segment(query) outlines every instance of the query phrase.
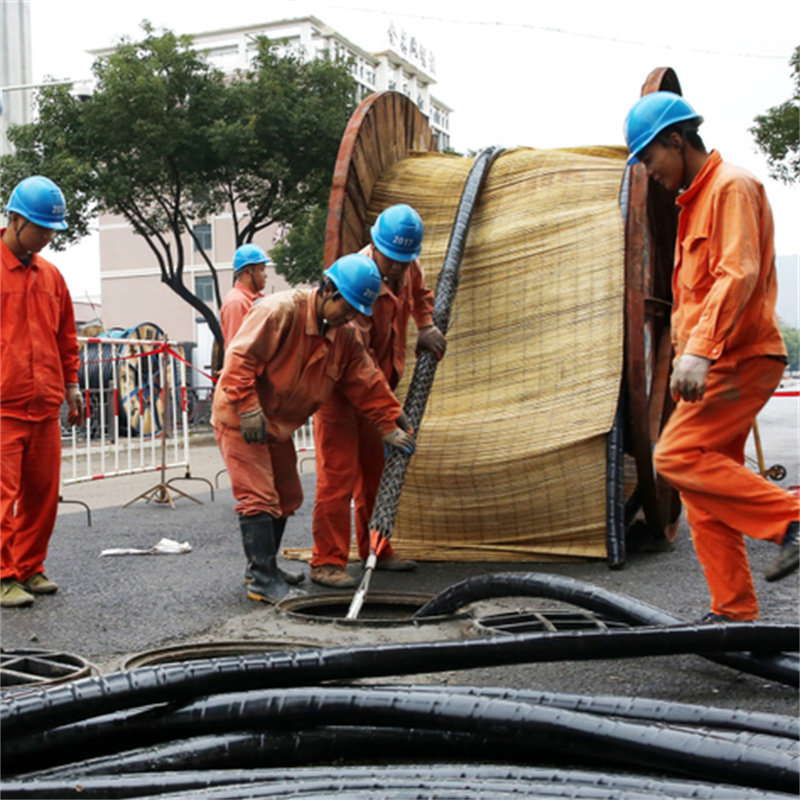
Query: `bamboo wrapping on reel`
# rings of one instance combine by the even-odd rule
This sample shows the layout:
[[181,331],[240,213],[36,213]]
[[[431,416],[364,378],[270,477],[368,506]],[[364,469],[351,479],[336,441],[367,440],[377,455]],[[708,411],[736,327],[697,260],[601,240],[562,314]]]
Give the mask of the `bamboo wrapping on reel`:
[[[619,392],[623,361],[624,240],[618,193],[626,161],[624,148],[601,147],[554,150],[514,149],[500,155],[493,166],[475,210],[461,268],[461,279],[450,322],[447,353],[440,365],[418,436],[418,450],[408,466],[392,543],[403,555],[424,560],[503,561],[606,556],[605,435],[611,430]],[[385,206],[404,201],[417,209],[425,224],[422,259],[429,285],[435,285],[460,195],[473,160],[431,153],[416,153],[392,165],[373,187],[367,218],[370,224]],[[402,402],[413,370],[410,363],[397,393]],[[417,331],[410,325],[409,345],[412,353]]]

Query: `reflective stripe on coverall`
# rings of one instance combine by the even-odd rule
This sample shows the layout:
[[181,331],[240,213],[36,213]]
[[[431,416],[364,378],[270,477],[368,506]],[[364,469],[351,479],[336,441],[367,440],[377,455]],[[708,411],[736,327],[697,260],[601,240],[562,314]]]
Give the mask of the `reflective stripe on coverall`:
[[676,357],[684,352],[712,359],[702,400],[694,403],[679,400],[661,435],[654,454],[656,469],[680,492],[698,558],[703,567],[711,598],[711,611],[740,621],[758,618],[758,606],[742,534],[779,543],[790,521],[800,517],[799,499],[744,466],[744,445],[755,418],[783,377],[786,353],[775,312],[777,285],[774,261],[774,230],[771,210],[761,183],[746,171],[724,162],[714,150],[688,189],[677,199],[680,211],[673,278],[672,334]]
[[[266,510],[274,516],[285,516],[286,508],[299,506],[301,499],[283,497],[277,484],[278,469],[285,486],[298,493],[300,485],[293,448],[289,457],[287,445],[269,451],[273,458],[280,452],[281,466],[277,468],[271,458],[268,467],[254,466],[258,445],[244,444],[239,428],[241,414],[261,407],[267,419],[267,434],[270,442],[291,443],[292,433],[310,417],[337,387],[385,434],[395,429],[401,408],[384,378],[365,349],[355,328],[349,323],[321,334],[314,306],[319,289],[282,292],[265,298],[253,307],[227,349],[224,366],[214,394],[212,421],[225,458],[225,451],[234,456],[227,464],[239,513],[247,515]],[[252,454],[243,460],[235,457],[236,453]],[[290,471],[297,483],[289,480]]]
[[[369,555],[369,525],[384,464],[384,449],[380,434],[368,420],[364,419],[342,393],[335,390],[314,416],[314,441],[317,478],[312,526],[314,542],[311,566],[331,564],[345,568],[348,561],[351,535],[351,497],[354,505],[356,542],[362,561]],[[408,267],[396,296],[384,281],[380,293],[372,308],[372,316],[359,314],[354,321],[366,345],[394,390],[406,366],[408,316],[413,316],[418,329],[432,325],[434,294],[426,285],[420,261],[416,258]],[[374,259],[374,245],[368,245],[359,252]],[[394,552],[389,544],[382,552],[381,558],[389,558]]]
[[61,455],[60,409],[64,400],[66,383],[78,384],[79,357],[73,307],[66,283],[55,266],[37,254],[33,254],[29,268],[24,267],[4,243],[0,241],[0,447],[0,551],[0,577],[24,581],[42,570],[57,513]]

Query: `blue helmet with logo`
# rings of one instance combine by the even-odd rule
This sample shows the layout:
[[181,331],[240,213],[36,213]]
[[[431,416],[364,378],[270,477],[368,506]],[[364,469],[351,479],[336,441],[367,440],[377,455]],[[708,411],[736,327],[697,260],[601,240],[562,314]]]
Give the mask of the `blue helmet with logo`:
[[339,292],[351,306],[366,315],[371,316],[373,303],[380,293],[381,285],[381,278],[380,273],[374,261],[366,255],[358,254],[350,254],[340,258],[331,265],[323,274],[333,282]]
[[410,206],[406,204],[398,204],[385,209],[379,216],[371,229],[371,238],[376,248],[387,257],[395,261],[406,262],[416,259],[420,254],[422,248],[423,224],[420,215]]
[[49,178],[39,175],[35,175],[26,178],[19,182],[12,192],[10,199],[6,207],[6,211],[17,213],[39,226],[55,230],[64,230],[68,227],[65,221],[66,206],[64,196],[59,187]]
[[671,125],[684,121],[697,120],[698,125],[704,120],[680,95],[665,90],[644,95],[631,108],[625,120],[624,131],[627,145],[631,154],[627,163],[633,164],[638,162],[638,154],[655,139],[660,132]]
[[249,243],[240,246],[234,253],[233,264],[234,272],[237,272],[249,265],[265,263],[270,263],[270,260],[259,245]]

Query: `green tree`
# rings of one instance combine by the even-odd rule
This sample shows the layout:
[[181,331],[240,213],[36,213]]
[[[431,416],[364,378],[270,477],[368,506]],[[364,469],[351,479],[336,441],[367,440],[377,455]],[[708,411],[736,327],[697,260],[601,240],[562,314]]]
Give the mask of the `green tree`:
[[[97,212],[121,214],[147,243],[160,268],[162,281],[204,316],[221,348],[223,337],[215,312],[184,284],[184,233],[194,237],[193,226],[226,209],[231,215],[236,246],[251,241],[256,234],[275,222],[288,227],[307,218],[307,208],[326,203],[340,139],[355,104],[355,85],[346,64],[323,58],[305,61],[300,54],[279,51],[279,45],[261,36],[252,68],[227,77],[193,49],[190,38],[167,31],[156,33],[146,21],[142,42],[122,41],[110,55],[95,61],[96,92],[84,99],[74,98],[65,87],[47,87],[38,95],[39,114],[37,122],[8,131],[17,151],[0,162],[0,191],[6,197],[15,183],[27,174],[45,173],[61,186],[67,199],[69,229],[60,246],[81,239]],[[322,265],[321,258],[295,279],[301,281],[318,277]],[[221,301],[217,272],[207,254],[198,248],[214,278],[217,303]]]
[[796,328],[781,324],[781,331],[788,354],[788,361],[789,367],[793,370],[800,370],[800,330]]
[[270,252],[278,272],[284,276],[289,283],[294,284],[312,281],[321,277],[320,267],[323,263],[327,214],[327,206],[315,205],[303,210],[281,240]]
[[790,61],[794,84],[792,97],[780,105],[772,107],[764,114],[754,117],[755,125],[749,129],[753,135],[759,149],[766,155],[770,176],[787,184],[796,182],[800,177],[800,45],[795,49]]

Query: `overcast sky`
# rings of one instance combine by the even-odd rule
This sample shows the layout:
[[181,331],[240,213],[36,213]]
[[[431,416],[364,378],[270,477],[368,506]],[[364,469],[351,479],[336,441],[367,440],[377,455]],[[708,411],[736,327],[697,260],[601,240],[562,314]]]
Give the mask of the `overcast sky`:
[[[766,185],[776,218],[777,255],[800,254],[800,186],[787,187],[768,178],[764,157],[756,151],[749,129],[755,115],[790,98],[793,89],[788,60],[800,40],[800,4],[795,0],[674,0],[644,3],[630,0],[547,0],[481,0],[392,0],[338,2],[334,0],[230,0],[226,3],[199,3],[195,0],[138,0],[129,4],[105,0],[30,0],[34,79],[89,77],[92,58],[84,51],[112,45],[123,36],[138,38],[142,19],[184,34],[312,14],[369,52],[387,48],[389,25],[412,36],[436,58],[434,95],[455,110],[451,119],[452,144],[458,151],[477,150],[490,145],[548,147],[593,144],[623,144],[622,123],[646,76],[654,67],[671,66],[679,77],[685,97],[706,120],[700,131],[707,146],[755,173]],[[86,265],[96,257],[93,248],[80,248],[57,256],[75,293],[99,293],[99,279]],[[72,261],[83,264],[79,273],[71,269]]]

